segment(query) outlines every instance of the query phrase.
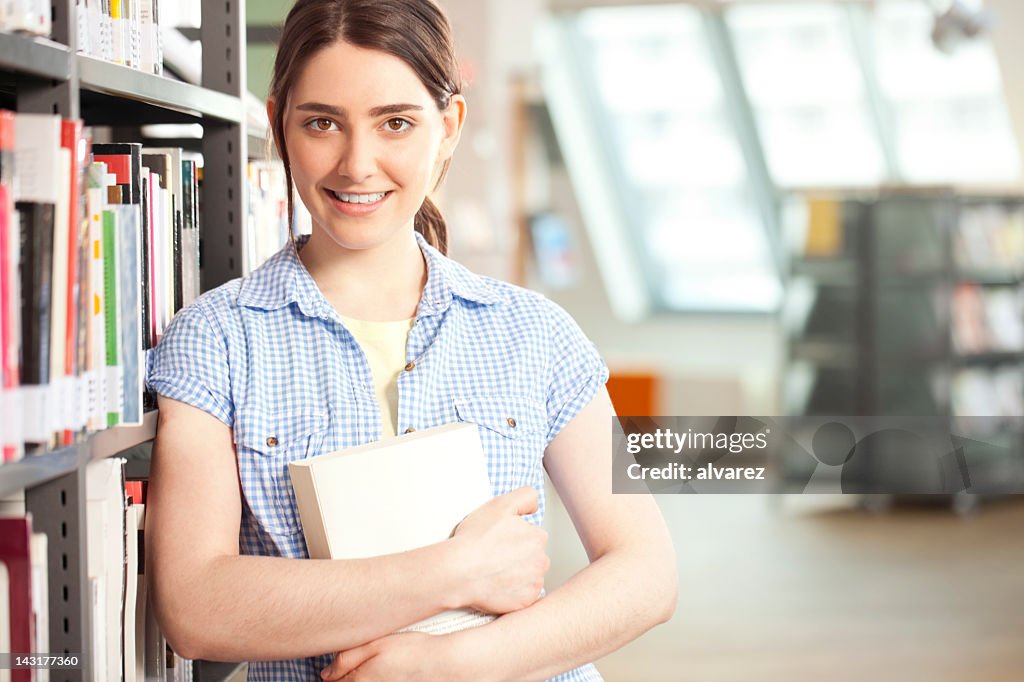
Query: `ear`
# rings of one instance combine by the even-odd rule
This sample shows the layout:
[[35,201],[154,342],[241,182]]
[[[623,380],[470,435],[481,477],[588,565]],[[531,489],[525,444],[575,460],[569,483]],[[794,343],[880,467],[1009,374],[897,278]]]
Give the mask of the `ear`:
[[438,153],[438,161],[443,162],[451,158],[459,142],[467,111],[467,106],[465,98],[461,94],[451,95],[448,107],[443,113],[443,123],[444,133]]

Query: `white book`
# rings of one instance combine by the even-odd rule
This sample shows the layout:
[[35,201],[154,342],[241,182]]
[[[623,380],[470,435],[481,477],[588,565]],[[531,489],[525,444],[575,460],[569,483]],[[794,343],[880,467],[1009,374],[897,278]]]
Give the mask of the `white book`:
[[89,32],[89,55],[101,59],[104,57],[104,30],[102,6],[101,0],[86,0],[87,8],[87,28]]
[[[162,261],[166,273],[163,279],[166,287],[165,310],[165,318],[163,326],[159,327],[161,332],[171,320],[176,311],[174,307],[179,275],[175,267],[175,242],[181,235],[183,205],[184,201],[182,182],[182,149],[171,147],[153,147],[145,146],[143,150],[143,165],[147,164],[145,156],[158,155],[165,159],[166,175],[163,179],[163,186],[167,191],[162,194],[162,212],[166,219],[165,231],[161,237],[164,250]],[[179,241],[178,249],[182,248]]]
[[[33,600],[33,609],[35,617],[35,647],[38,652],[49,652],[49,605],[48,582],[48,536],[44,533],[33,533],[30,540],[31,576]],[[50,682],[50,674],[48,669],[43,668],[36,670],[35,682]],[[7,651],[0,646],[0,651]]]
[[[477,426],[469,423],[453,423],[288,464],[310,559],[356,559],[403,552],[447,540],[461,520],[493,496]],[[407,628],[430,633],[448,632],[485,623],[494,617],[465,609],[442,613]]]
[[[137,566],[137,570],[135,576],[129,575],[128,579],[136,584],[136,589],[133,639],[135,648],[133,656],[135,663],[134,676],[129,676],[126,671],[126,680],[145,681],[146,643],[146,628],[147,596],[145,574],[144,556],[140,556],[141,564]],[[145,530],[145,506],[141,504],[133,504],[129,509],[130,513],[134,512],[136,527],[141,532]]]
[[135,0],[139,5],[140,37],[140,67],[143,71],[157,75],[162,75],[162,39],[160,31],[158,5],[156,0]]
[[[94,652],[103,660],[104,676],[99,679],[108,680],[120,679],[123,668],[121,647],[122,611],[125,587],[125,520],[124,459],[114,457],[90,463],[86,470],[87,517],[87,567],[90,580],[96,580],[99,586],[96,605],[99,614],[94,620],[94,627],[102,633],[103,645]],[[96,664],[94,671],[102,667]]]
[[104,285],[104,258],[103,213],[108,207],[107,196],[108,188],[115,178],[106,172],[106,163],[94,163],[89,165],[86,195],[87,202],[89,250],[88,268],[89,272],[87,294],[91,302],[88,311],[89,317],[86,342],[87,353],[88,409],[89,414],[88,427],[90,431],[106,428],[107,419],[108,391],[119,390],[119,385],[107,386],[106,350],[107,336]]
[[112,207],[117,214],[118,232],[119,283],[118,302],[120,309],[120,341],[122,416],[120,424],[131,425],[141,425],[143,416],[142,401],[145,367],[143,363],[141,330],[142,308],[142,265],[141,206],[137,204],[125,204]]
[[76,0],[76,8],[75,12],[77,23],[77,35],[78,41],[77,46],[78,52],[85,54],[90,54],[90,43],[89,20],[88,8],[86,0]]
[[125,558],[124,573],[125,595],[123,605],[121,630],[123,643],[123,680],[133,680],[136,676],[136,621],[138,586],[138,555],[139,545],[138,540],[139,522],[138,505],[133,505],[127,508],[125,518]]
[[106,587],[102,578],[90,576],[88,580],[91,603],[92,645],[91,657],[92,663],[93,682],[104,682],[109,679],[108,671],[107,648],[108,633],[105,622]]

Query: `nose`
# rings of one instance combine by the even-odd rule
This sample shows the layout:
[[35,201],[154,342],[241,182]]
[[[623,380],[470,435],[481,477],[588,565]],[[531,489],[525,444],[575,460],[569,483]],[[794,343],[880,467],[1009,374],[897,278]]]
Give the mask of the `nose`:
[[348,180],[353,184],[359,184],[374,174],[377,169],[377,150],[372,134],[350,131],[345,140],[336,171],[340,175]]

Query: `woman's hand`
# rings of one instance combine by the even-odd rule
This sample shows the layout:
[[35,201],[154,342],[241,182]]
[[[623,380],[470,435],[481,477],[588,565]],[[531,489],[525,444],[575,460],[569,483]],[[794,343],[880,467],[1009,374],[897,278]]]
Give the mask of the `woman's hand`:
[[548,536],[545,530],[522,519],[521,515],[535,513],[538,509],[538,496],[534,487],[526,486],[492,499],[468,515],[454,531],[453,540],[464,547],[460,561],[470,569],[466,571],[466,590],[459,605],[489,613],[502,614],[521,609],[533,604],[540,596],[550,561],[545,552]]
[[387,636],[353,649],[338,653],[331,664],[321,672],[321,678],[328,682],[392,682],[396,680],[434,682],[441,680],[452,681],[475,679],[467,668],[466,662],[458,660],[449,644],[449,635],[436,636],[415,632],[408,632]]

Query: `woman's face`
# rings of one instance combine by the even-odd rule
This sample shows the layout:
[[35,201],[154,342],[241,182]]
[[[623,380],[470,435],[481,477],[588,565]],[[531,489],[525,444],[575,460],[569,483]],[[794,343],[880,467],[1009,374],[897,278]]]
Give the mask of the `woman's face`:
[[339,246],[347,250],[367,250],[404,235],[408,237],[416,212],[435,185],[442,162],[451,156],[458,139],[465,110],[464,100],[458,95],[443,113],[412,69],[404,61],[386,53],[339,42],[314,54],[299,77],[286,105],[284,128],[294,184],[314,223]]

